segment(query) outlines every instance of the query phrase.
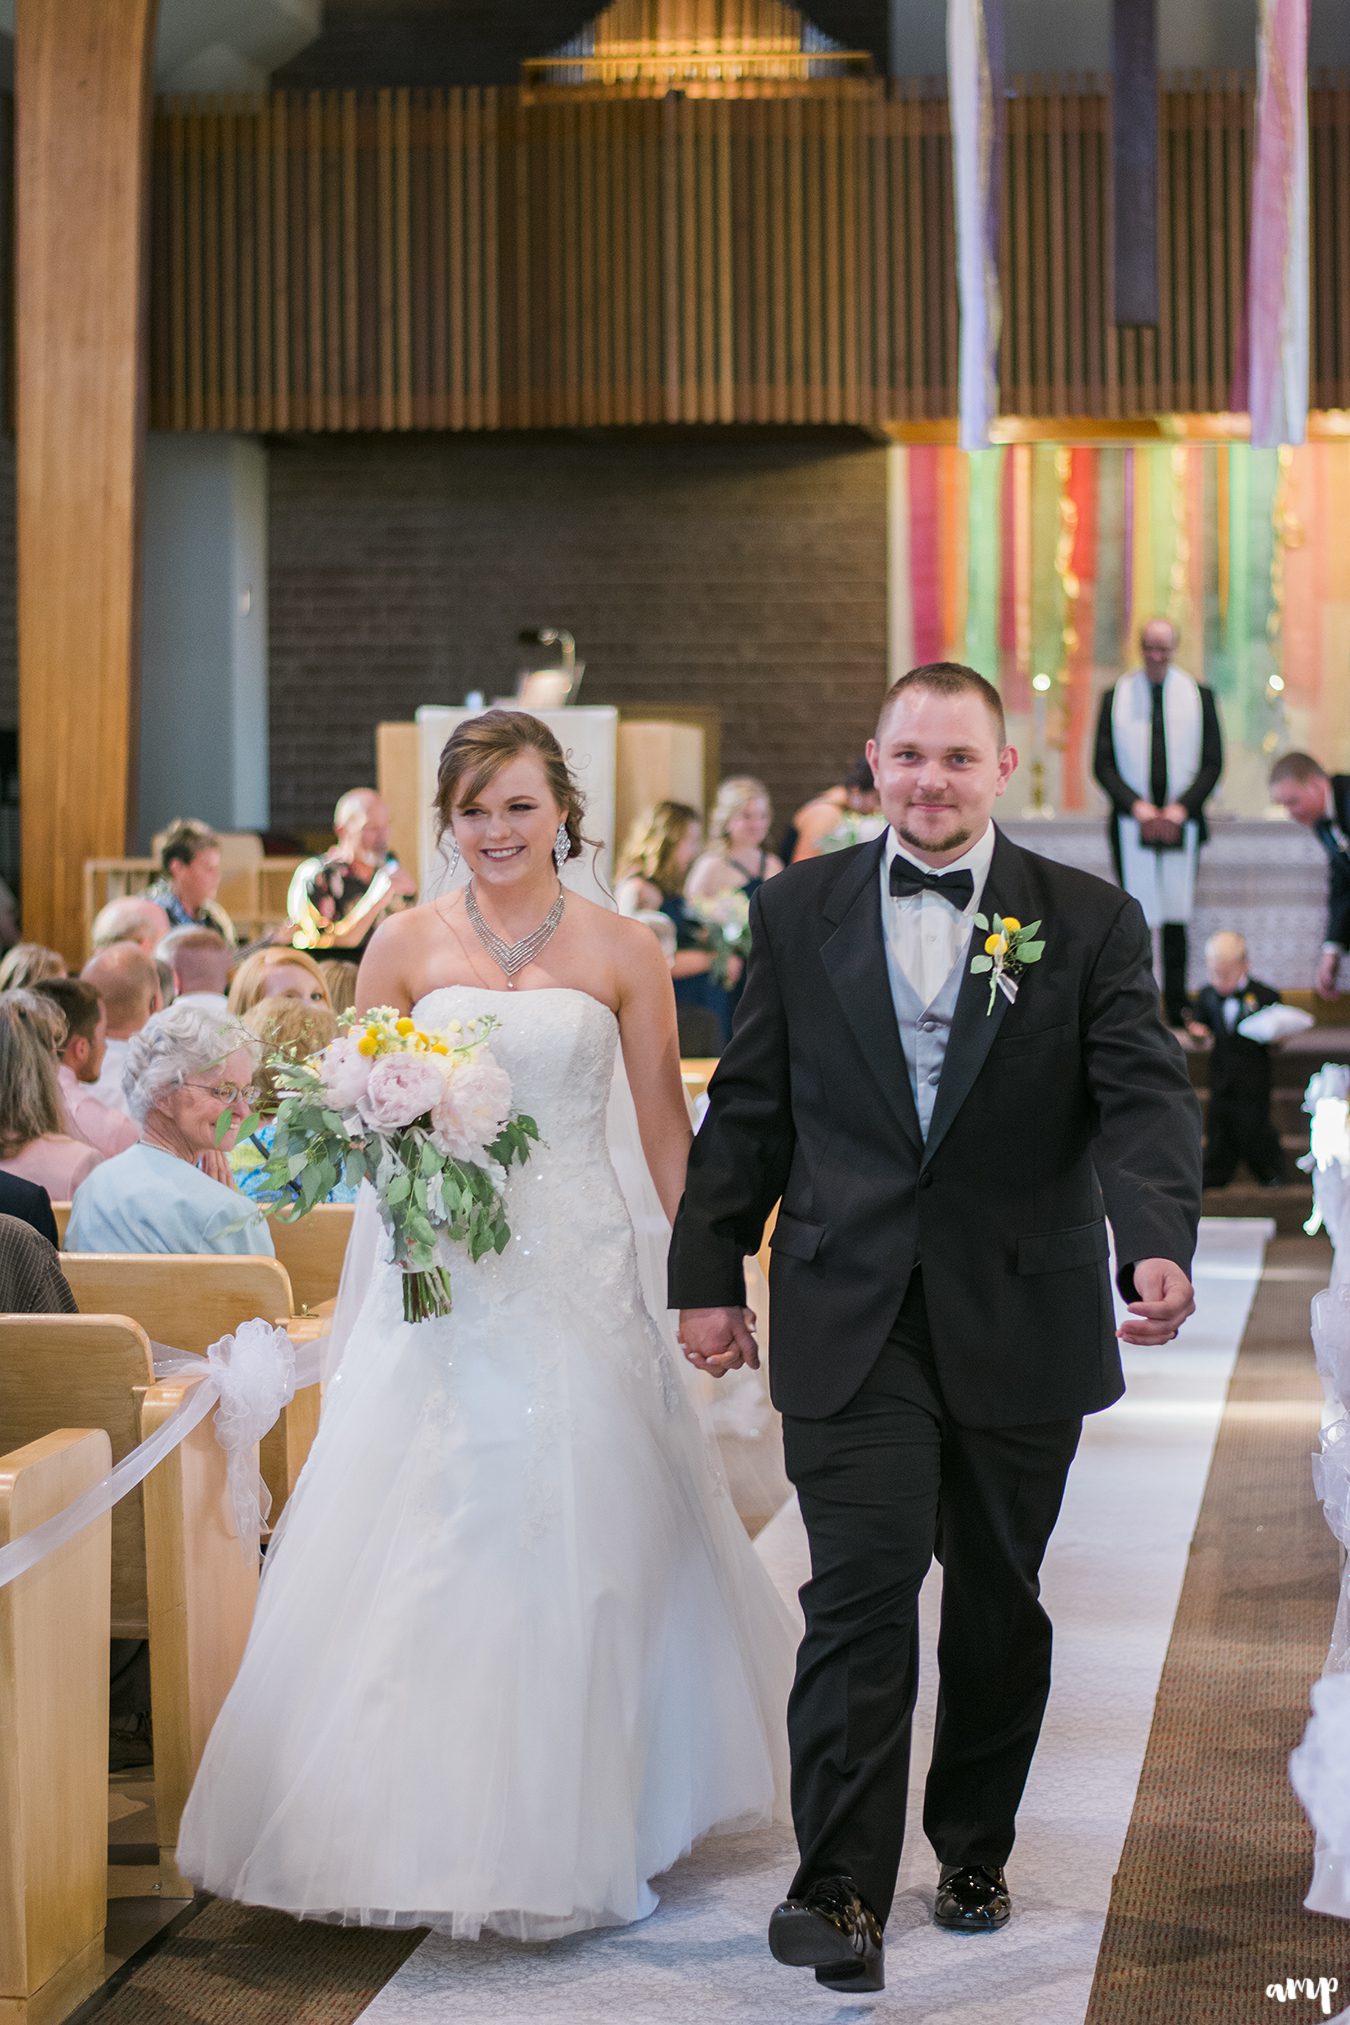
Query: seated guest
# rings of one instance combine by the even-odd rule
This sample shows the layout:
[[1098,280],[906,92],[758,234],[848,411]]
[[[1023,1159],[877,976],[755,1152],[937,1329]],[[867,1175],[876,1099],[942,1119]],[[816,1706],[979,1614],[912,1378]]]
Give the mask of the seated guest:
[[47,981],[33,988],[58,1008],[65,1024],[65,1039],[58,1052],[57,1076],[67,1121],[73,1134],[107,1158],[125,1150],[138,1136],[136,1127],[125,1113],[98,1100],[94,1094],[106,1052],[107,1018],[97,989],[80,979],[62,978]]
[[169,964],[174,993],[171,1003],[186,1004],[221,1015],[227,1011],[227,989],[235,958],[234,950],[222,935],[210,928],[182,927],[173,930],[159,947],[156,960]]
[[741,776],[723,780],[718,790],[710,820],[708,846],[692,866],[685,889],[689,901],[711,900],[739,890],[751,898],[767,879],[783,869],[782,860],[767,848],[766,842],[773,819],[772,803],[763,784],[753,777]]
[[170,933],[171,924],[163,908],[144,895],[122,897],[109,902],[98,913],[93,924],[91,947],[96,952],[120,942],[130,942],[152,957],[158,945]]
[[45,1188],[51,1200],[66,1200],[102,1160],[102,1154],[69,1132],[57,1079],[57,1050],[65,1038],[64,1019],[54,1004],[34,991],[15,991],[0,995],[0,1169]]
[[163,1005],[162,987],[154,958],[132,942],[121,942],[102,947],[85,965],[80,976],[97,990],[105,1007],[107,1027],[104,1061],[97,1080],[90,1092],[102,1104],[127,1112],[122,1085],[122,1074],[131,1039]]
[[301,863],[290,884],[287,903],[291,921],[291,939],[297,948],[319,951],[358,964],[372,933],[386,915],[416,900],[416,885],[389,851],[390,818],[386,804],[374,789],[360,788],[343,795],[333,815],[337,842],[328,853]]
[[161,1009],[175,1003],[177,998],[177,990],[172,966],[161,954],[155,953],[154,960],[159,984]]
[[162,865],[161,875],[148,890],[148,897],[160,905],[174,928],[210,928],[232,946],[237,940],[233,923],[217,899],[223,861],[218,836],[204,823],[190,819],[177,819],[153,840],[152,849]]
[[0,1211],[0,1312],[7,1314],[72,1314],[78,1312],[74,1296],[61,1270],[56,1245],[26,1222]]
[[52,1209],[51,1199],[44,1187],[0,1171],[0,1215],[26,1223],[55,1247],[59,1245],[59,1232]]
[[1193,1038],[1213,1041],[1209,1069],[1209,1100],[1205,1121],[1204,1188],[1223,1188],[1231,1182],[1240,1163],[1244,1161],[1259,1184],[1275,1188],[1285,1180],[1285,1158],[1271,1115],[1271,1047],[1237,1032],[1239,1023],[1253,1013],[1283,1001],[1279,992],[1249,975],[1247,946],[1242,935],[1223,930],[1210,937],[1204,948],[1208,983],[1199,991],[1186,1023]]
[[256,950],[245,956],[238,965],[228,995],[228,1010],[236,1018],[241,1018],[254,1006],[270,998],[290,998],[332,1010],[326,983],[318,964],[307,953],[285,946],[274,946]]
[[18,923],[18,903],[13,891],[4,880],[0,878],[0,949],[8,949],[16,944],[20,939]]
[[[275,1130],[275,1116],[283,1096],[275,1057],[299,1063],[328,1045],[337,1033],[337,1020],[329,1009],[287,997],[262,1000],[243,1016],[243,1023],[258,1043],[263,1055],[254,1080],[256,1106],[261,1121],[248,1138],[237,1141],[229,1159],[236,1186],[253,1200],[274,1201],[279,1191],[263,1189],[260,1172],[272,1149]],[[353,1203],[358,1189],[340,1181],[324,1199],[329,1202]],[[295,1198],[299,1196],[299,1183],[291,1184]]]
[[725,995],[710,977],[714,961],[705,936],[685,898],[685,882],[701,847],[701,820],[696,810],[682,803],[665,799],[634,826],[620,857],[615,891],[621,913],[661,912],[673,923],[677,950],[672,970],[682,1055],[695,1052],[701,1040],[703,1053],[718,1053],[730,1029],[724,1014]]
[[67,962],[58,952],[35,943],[18,943],[0,959],[0,992],[28,988],[44,980],[64,977],[69,974]]
[[349,962],[339,959],[323,958],[318,961],[318,968],[328,991],[333,1011],[337,1015],[353,1010],[355,1005],[357,968]]
[[1328,859],[1327,925],[1316,977],[1316,990],[1323,999],[1334,999],[1338,993],[1340,964],[1350,946],[1350,775],[1330,775],[1309,753],[1293,752],[1278,757],[1269,774],[1270,796],[1292,820],[1313,832]]
[[[137,1143],[93,1172],[75,1195],[65,1243],[69,1251],[274,1253],[271,1233],[233,1186],[202,1170],[199,1161],[229,1173],[217,1156],[231,1152],[240,1124],[250,1111],[257,1044],[238,1022],[191,1008],[172,1007],[155,1015],[131,1041],[125,1067],[126,1099],[141,1132]],[[230,1121],[218,1137],[223,1115]]]
[[784,842],[784,856],[794,863],[877,838],[887,826],[881,814],[872,769],[864,757],[848,770],[842,783],[827,790],[797,811]]

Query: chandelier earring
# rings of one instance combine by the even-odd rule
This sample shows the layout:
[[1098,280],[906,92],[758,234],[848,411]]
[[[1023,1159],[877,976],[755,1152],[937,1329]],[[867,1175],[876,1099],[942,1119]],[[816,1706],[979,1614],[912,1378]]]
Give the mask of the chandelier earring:
[[459,866],[461,859],[461,853],[458,841],[452,834],[452,842],[449,856],[448,869],[448,876],[453,877]]
[[571,840],[566,822],[561,822],[558,829],[553,852],[555,868],[560,879],[564,868],[571,856]]

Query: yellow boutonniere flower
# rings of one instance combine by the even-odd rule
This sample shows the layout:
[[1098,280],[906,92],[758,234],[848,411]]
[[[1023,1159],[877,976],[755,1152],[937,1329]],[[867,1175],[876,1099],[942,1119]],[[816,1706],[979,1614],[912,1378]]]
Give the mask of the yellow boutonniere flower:
[[987,1012],[991,1014],[1000,988],[1010,1002],[1015,998],[1019,981],[1026,968],[1040,959],[1044,952],[1044,941],[1037,939],[1042,925],[1039,920],[1024,926],[1017,917],[994,915],[991,920],[976,913],[973,925],[984,933],[983,951],[972,958],[970,968],[973,974],[990,973],[990,994]]

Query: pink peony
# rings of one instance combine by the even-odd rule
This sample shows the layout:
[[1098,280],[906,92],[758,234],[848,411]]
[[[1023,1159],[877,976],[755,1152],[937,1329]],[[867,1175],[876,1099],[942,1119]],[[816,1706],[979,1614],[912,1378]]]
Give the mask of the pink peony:
[[445,1086],[432,1114],[431,1140],[440,1152],[456,1160],[479,1163],[509,1117],[512,1094],[510,1078],[490,1054],[484,1050],[470,1061],[456,1068]]
[[360,1054],[355,1036],[345,1035],[335,1039],[323,1050],[320,1060],[320,1071],[328,1104],[335,1110],[344,1111],[358,1107],[366,1092],[373,1065],[371,1059]]
[[369,1126],[380,1132],[393,1132],[411,1125],[436,1105],[444,1090],[444,1074],[434,1061],[425,1056],[397,1053],[377,1059],[371,1072],[365,1096],[360,1101],[361,1114]]

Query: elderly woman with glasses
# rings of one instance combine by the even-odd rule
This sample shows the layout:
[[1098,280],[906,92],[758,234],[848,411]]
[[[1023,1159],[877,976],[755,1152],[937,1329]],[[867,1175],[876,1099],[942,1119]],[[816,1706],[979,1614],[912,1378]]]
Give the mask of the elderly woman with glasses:
[[238,1021],[190,1006],[174,1006],[153,1016],[130,1043],[123,1078],[126,1106],[140,1129],[139,1141],[95,1170],[75,1193],[65,1244],[69,1251],[200,1253],[274,1253],[270,1229],[230,1183],[228,1157],[241,1124],[252,1108],[252,1086],[260,1052],[256,1040]]

